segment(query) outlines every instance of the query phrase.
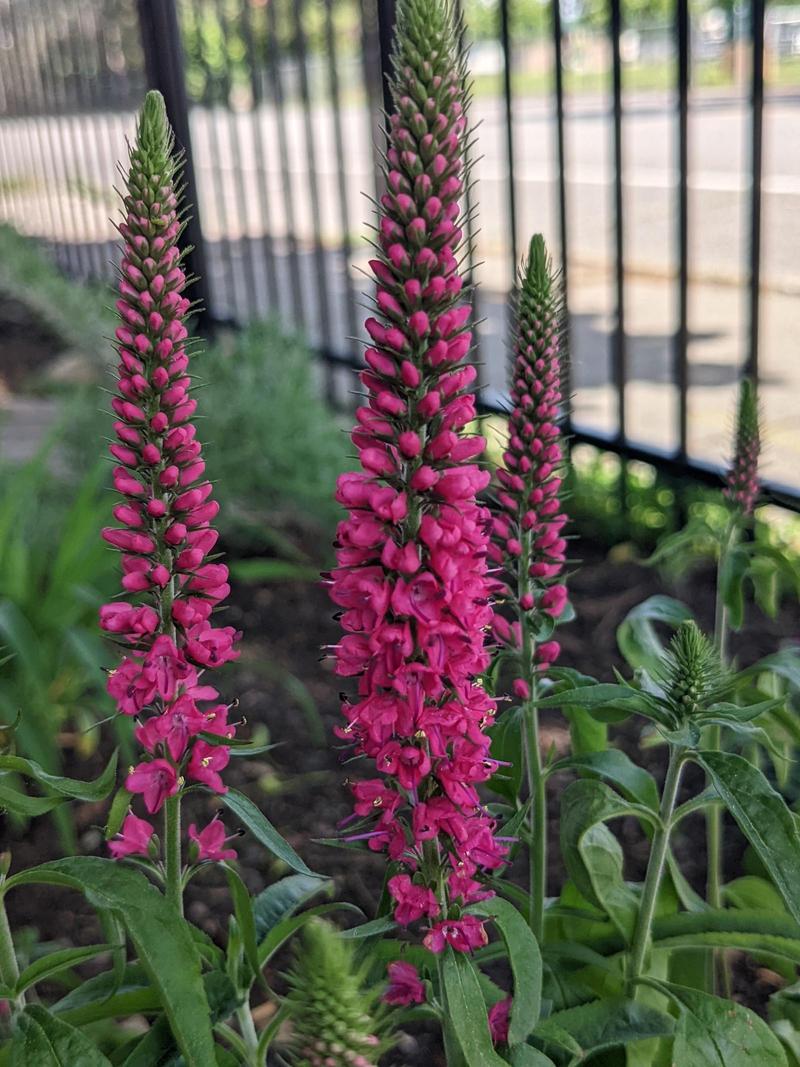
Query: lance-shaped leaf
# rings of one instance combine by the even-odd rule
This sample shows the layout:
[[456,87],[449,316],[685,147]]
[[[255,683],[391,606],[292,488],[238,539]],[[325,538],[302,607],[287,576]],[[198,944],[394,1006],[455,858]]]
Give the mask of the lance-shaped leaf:
[[496,897],[470,906],[469,912],[489,918],[496,926],[504,941],[513,976],[514,992],[510,1021],[508,1043],[513,1046],[524,1041],[532,1031],[539,1018],[541,1006],[542,972],[542,959],[538,943],[527,923],[517,909],[508,901]]
[[478,975],[472,962],[463,955],[448,950],[441,965],[450,1036],[450,1040],[456,1041],[469,1067],[502,1067],[504,1062],[494,1049],[488,1023],[488,1015]]
[[29,778],[60,796],[76,800],[96,802],[105,799],[113,789],[116,777],[117,753],[115,752],[100,776],[91,782],[51,774],[34,761],[17,756],[9,755],[0,756],[0,772],[13,772]]
[[782,896],[790,913],[800,923],[800,835],[796,818],[780,795],[773,789],[762,772],[745,759],[733,753],[704,751],[697,754],[697,759],[707,772],[713,785],[756,852]]
[[199,955],[186,925],[176,921],[175,913],[162,894],[140,873],[110,861],[94,857],[74,857],[45,864],[14,876],[6,882],[4,889],[34,884],[60,885],[82,891],[93,908],[115,914],[124,925],[134,945],[141,963],[158,993],[163,1008],[188,1067],[208,1067],[214,1056],[208,1004],[201,976]]
[[291,846],[277,831],[252,800],[232,788],[219,798],[224,805],[240,819],[244,825],[264,847],[298,873],[310,876],[314,874]]

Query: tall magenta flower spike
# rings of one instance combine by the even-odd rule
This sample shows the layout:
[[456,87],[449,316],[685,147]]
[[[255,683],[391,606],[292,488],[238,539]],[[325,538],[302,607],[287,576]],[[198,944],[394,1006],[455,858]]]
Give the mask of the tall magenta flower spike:
[[546,871],[546,804],[540,752],[536,688],[537,673],[556,660],[561,648],[551,637],[556,621],[564,614],[568,592],[563,582],[566,542],[562,532],[566,521],[560,502],[562,449],[560,427],[562,374],[559,347],[561,308],[559,287],[541,235],[535,235],[520,276],[510,386],[512,409],[509,419],[509,439],[497,477],[501,485],[489,557],[501,567],[508,581],[502,595],[513,608],[513,622],[498,613],[493,623],[498,641],[516,653],[519,673],[513,684],[515,696],[523,702],[528,782],[531,795],[531,848],[530,922],[536,936],[542,935]]
[[376,257],[370,264],[377,280],[376,315],[365,322],[373,344],[364,354],[369,368],[360,375],[369,401],[359,409],[353,437],[362,469],[339,478],[337,498],[350,512],[338,529],[337,568],[332,575],[332,598],[341,608],[345,635],[335,649],[337,674],[358,678],[358,698],[343,701],[346,724],[339,732],[356,754],[372,761],[379,775],[352,784],[358,825],[352,832],[399,864],[389,884],[398,923],[428,922],[427,945],[438,953],[447,943],[464,952],[487,940],[482,921],[459,913],[464,904],[490,895],[480,883],[480,873],[501,866],[505,850],[495,837],[495,822],[481,807],[476,787],[494,772],[486,729],[494,720],[495,705],[475,679],[489,664],[484,635],[492,620],[487,574],[488,512],[475,501],[490,479],[475,461],[484,449],[484,439],[463,432],[474,417],[474,367],[468,363],[470,304],[462,302],[457,253],[462,241],[459,203],[464,190],[465,74],[457,43],[460,27],[448,0],[401,0],[398,11],[385,194],[381,200]]
[[[229,747],[208,741],[209,734],[224,739],[234,736],[226,705],[218,703],[218,692],[201,677],[206,670],[238,657],[233,645],[239,635],[230,627],[212,626],[212,609],[229,594],[227,567],[208,560],[219,536],[210,525],[217,513],[192,419],[197,404],[191,397],[185,318],[191,305],[184,293],[187,281],[177,243],[181,229],[178,182],[180,167],[161,95],[148,93],[130,154],[124,202],[125,218],[118,228],[124,241],[117,306],[121,322],[115,333],[119,358],[117,392],[112,401],[117,441],[109,449],[116,462],[113,484],[123,499],[113,509],[118,526],[103,530],[104,540],[122,552],[122,588],[131,600],[109,602],[100,611],[100,626],[122,644],[125,656],[109,678],[107,687],[121,714],[137,717],[136,737],[145,753],[128,775],[126,788],[142,797],[148,815],[155,816],[166,802],[173,816],[185,781],[203,783],[218,794],[226,791],[220,774],[229,760]],[[146,821],[130,814],[110,851],[116,856],[146,853],[154,847]]]
[[759,475],[758,471],[761,446],[760,433],[760,415],[756,387],[751,379],[745,377],[741,383],[738,400],[733,459],[726,476],[726,485],[723,494],[747,516],[752,515],[759,493]]

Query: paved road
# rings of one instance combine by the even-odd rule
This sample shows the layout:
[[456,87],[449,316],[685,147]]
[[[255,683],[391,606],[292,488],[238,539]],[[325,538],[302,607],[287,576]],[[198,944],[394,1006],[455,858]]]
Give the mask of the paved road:
[[[195,110],[192,121],[202,217],[209,243],[216,311],[224,316],[291,306],[289,264],[295,262],[305,304],[304,323],[317,341],[322,327],[313,243],[315,207],[309,180],[309,145],[303,112],[289,105],[282,125],[268,106],[251,115]],[[698,458],[717,459],[724,453],[735,372],[746,350],[745,289],[748,254],[748,111],[745,103],[727,94],[695,94],[690,120],[691,357],[693,386],[690,399],[691,449]],[[666,448],[674,445],[675,397],[670,383],[675,310],[674,186],[676,174],[674,98],[663,92],[625,97],[624,149],[627,327],[631,380],[628,392],[630,434]],[[0,196],[0,208],[25,230],[66,243],[82,241],[99,246],[113,235],[107,220],[115,208],[108,191],[132,116],[102,115],[82,119],[38,120],[35,129],[8,120],[0,124],[0,173],[4,193],[16,186],[14,198]],[[613,322],[611,259],[613,247],[611,125],[602,100],[582,96],[568,102],[566,132],[572,314],[577,416],[593,427],[611,430],[615,417],[609,374],[609,337]],[[800,436],[794,432],[795,409],[800,398],[800,361],[795,353],[800,333],[800,264],[800,96],[775,95],[765,109],[762,365],[765,372],[764,398],[772,443],[770,473],[785,482],[800,482]],[[503,107],[499,101],[480,99],[472,114],[480,123],[476,149],[480,207],[477,249],[484,294],[481,305],[487,385],[495,390],[503,389],[503,294],[512,278],[508,230],[508,175]],[[519,235],[542,229],[551,240],[556,236],[554,128],[548,100],[529,97],[516,102],[514,131]],[[348,284],[361,285],[359,275],[346,276],[339,247],[344,225],[339,196],[335,129],[331,109],[320,106],[309,117],[315,153],[318,226],[330,251],[321,255],[331,295],[329,333],[334,340],[350,333],[345,295]],[[354,105],[341,111],[349,233],[358,235],[367,209],[361,190],[374,191],[371,134],[366,110]],[[269,294],[265,233],[273,235],[280,292]],[[48,200],[30,175],[43,171],[59,192]],[[287,182],[280,166],[281,142],[285,145]]]

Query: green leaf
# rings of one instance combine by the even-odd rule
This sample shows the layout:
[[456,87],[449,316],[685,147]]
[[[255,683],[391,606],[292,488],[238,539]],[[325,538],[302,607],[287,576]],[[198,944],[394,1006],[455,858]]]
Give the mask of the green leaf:
[[504,1062],[495,1051],[488,1024],[488,1015],[477,972],[469,959],[448,949],[442,962],[441,969],[451,1039],[456,1041],[469,1067],[500,1067]]
[[784,679],[793,689],[800,690],[800,649],[793,647],[784,649],[760,660],[740,673],[739,677],[752,677],[764,673],[773,673]]
[[268,934],[258,946],[259,963],[262,968],[274,953],[280,947],[309,921],[317,916],[327,914],[339,910],[351,912],[363,917],[363,912],[356,906],[345,902],[318,905],[296,916],[291,916],[285,919],[272,928]]
[[69,948],[53,952],[39,958],[29,965],[21,974],[16,984],[15,991],[17,995],[39,982],[49,978],[62,971],[81,964],[111,950],[111,946],[107,944],[98,944],[79,948]]
[[529,1045],[518,1045],[509,1049],[509,1061],[513,1067],[554,1067],[553,1061],[543,1053]]
[[787,1067],[786,1056],[777,1038],[762,1019],[740,1004],[681,986],[663,985],[664,990],[681,1006],[681,1014],[676,1028],[672,1060],[683,1067],[756,1067]]
[[396,929],[397,923],[388,916],[383,916],[348,929],[341,932],[340,936],[348,940],[359,940],[376,936]]
[[548,773],[569,769],[606,779],[616,786],[627,799],[656,811],[659,806],[659,795],[658,788],[652,776],[645,770],[636,765],[624,752],[612,748],[602,752],[595,752],[577,755],[561,760],[549,768]]
[[140,873],[109,860],[92,857],[74,857],[48,863],[16,875],[6,882],[5,889],[32,884],[57,884],[82,891],[93,908],[113,912],[124,924],[153,986],[158,990],[162,1005],[186,1061],[187,1067],[206,1067],[213,1059],[213,1039],[210,1026],[208,1004],[200,973],[200,959],[186,925],[177,921],[173,910],[159,891]]
[[144,969],[138,964],[128,964],[125,968],[121,980],[117,980],[111,971],[104,972],[85,981],[52,1006],[52,1011],[73,1025],[82,1026],[106,1018],[118,1017],[155,1012],[160,1008],[159,998]]
[[232,788],[219,798],[225,806],[234,813],[265,848],[296,872],[313,877],[314,874],[300,857],[271,824],[252,800]]
[[35,818],[52,810],[56,807],[67,802],[68,798],[62,796],[44,797],[32,797],[17,788],[5,785],[3,781],[12,781],[11,777],[3,775],[0,779],[0,810],[27,818]]
[[296,874],[284,878],[266,888],[254,899],[252,904],[256,930],[256,937],[260,941],[281,921],[289,916],[315,896],[322,892],[330,892],[334,884],[322,877]]
[[161,1017],[153,1022],[150,1028],[138,1042],[122,1063],[122,1067],[167,1067],[175,1063],[176,1051],[175,1041],[166,1018]]
[[681,602],[668,596],[658,595],[648,599],[631,610],[619,626],[617,632],[617,641],[620,651],[633,669],[644,668],[650,673],[660,665],[664,650],[664,646],[657,634],[654,624],[659,623],[675,629],[683,622],[694,618],[691,610]]
[[467,909],[470,913],[488,917],[498,929],[504,941],[512,972],[514,996],[511,1013],[509,1032],[509,1044],[513,1045],[524,1041],[532,1031],[540,1016],[542,980],[542,959],[538,943],[527,923],[513,905],[499,896],[473,905]]
[[119,788],[110,807],[104,834],[106,840],[110,840],[119,833],[123,822],[128,812],[132,798],[132,794],[123,787]]
[[582,708],[564,706],[562,713],[569,723],[570,739],[570,749],[575,756],[604,751],[608,746],[608,727],[606,723],[594,717]]
[[534,1037],[563,1048],[577,1057],[573,1062],[580,1062],[599,1051],[650,1038],[670,1037],[674,1030],[674,1020],[668,1015],[642,1003],[621,998],[609,998],[554,1013],[536,1027]]
[[704,751],[697,754],[697,760],[707,772],[714,786],[744,834],[750,842],[782,896],[789,911],[796,921],[800,922],[800,836],[795,818],[783,799],[770,785],[763,773],[742,757],[732,753]]
[[750,563],[748,552],[741,546],[736,546],[724,551],[721,562],[719,580],[720,595],[727,609],[730,625],[735,630],[739,630],[743,624],[744,616],[744,581]]
[[594,710],[619,708],[626,714],[630,714],[641,706],[646,706],[644,696],[640,691],[628,686],[609,683],[600,683],[576,689],[566,690],[543,697],[538,701],[539,707],[562,707],[566,706]]
[[261,970],[256,935],[256,926],[250,894],[237,871],[230,865],[226,863],[225,868],[234,908],[234,913],[238,924],[245,956],[254,978],[260,976]]
[[40,1005],[29,1005],[16,1019],[16,1026],[11,1049],[11,1067],[93,1067],[111,1067],[110,1061],[103,1055],[90,1038],[60,1019],[56,1018]]
[[115,751],[102,774],[97,779],[88,782],[54,775],[46,771],[36,762],[17,756],[0,756],[0,772],[7,771],[21,774],[32,779],[38,784],[51,789],[60,796],[83,801],[99,801],[105,799],[113,789],[116,780],[117,754]]
[[562,795],[560,830],[562,856],[570,876],[583,896],[602,907],[626,939],[632,935],[638,912],[638,900],[623,878],[624,857],[620,844],[604,823],[609,820],[629,815],[644,817],[648,822],[654,819],[654,814],[649,808],[626,801],[602,782],[590,779],[581,779],[570,784]]
[[524,767],[522,734],[524,709],[518,705],[503,712],[490,731],[491,741],[491,757],[511,766],[503,766],[501,771],[493,775],[489,783],[490,788],[497,793],[515,803],[521,788]]

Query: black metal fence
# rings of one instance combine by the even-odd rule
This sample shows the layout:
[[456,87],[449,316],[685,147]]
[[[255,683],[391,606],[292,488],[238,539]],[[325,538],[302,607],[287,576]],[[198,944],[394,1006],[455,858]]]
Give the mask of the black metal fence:
[[[652,0],[643,17],[621,0],[464,0],[476,81],[473,117],[480,121],[475,167],[482,212],[468,269],[479,284],[478,305],[483,401],[489,411],[503,406],[507,293],[530,232],[542,230],[560,258],[567,290],[575,404],[571,429],[577,439],[712,481],[726,446],[735,383],[743,369],[761,378],[768,425],[780,443],[772,458],[773,490],[800,503],[800,447],[792,410],[800,398],[800,362],[792,358],[793,300],[800,287],[794,274],[793,201],[800,193],[794,149],[800,85],[800,21],[762,1],[697,14],[686,0]],[[326,387],[333,403],[347,399],[350,366],[359,359],[361,265],[367,257],[364,233],[376,176],[394,0],[0,0],[0,216],[49,245],[62,267],[78,277],[109,276],[114,255],[114,172],[146,85],[161,88],[188,161],[189,195],[196,206],[190,236],[209,320],[239,323],[273,314],[305,333],[326,362]],[[771,118],[774,140],[765,192],[764,114]],[[763,207],[769,197],[768,270],[765,278]]]

